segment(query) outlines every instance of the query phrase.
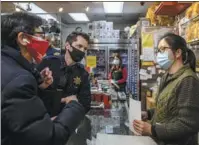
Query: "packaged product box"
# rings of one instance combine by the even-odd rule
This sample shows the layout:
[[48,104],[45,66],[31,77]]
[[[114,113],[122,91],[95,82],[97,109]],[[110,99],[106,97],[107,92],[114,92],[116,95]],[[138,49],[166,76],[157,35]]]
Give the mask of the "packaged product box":
[[95,29],[94,32],[94,38],[99,39],[100,37],[100,29]]
[[113,30],[113,22],[106,22],[106,29],[107,31],[112,30]]
[[114,30],[114,38],[119,39],[120,37],[120,30]]
[[95,30],[99,30],[100,28],[100,21],[95,21],[93,22],[94,24],[94,28]]
[[107,29],[106,28],[106,21],[99,21],[100,25],[100,29],[103,30]]
[[114,30],[107,30],[107,32],[106,30],[107,34],[106,38],[112,38],[112,31]]
[[100,30],[100,38],[103,39],[107,37],[106,34],[107,36],[107,31],[105,30]]
[[88,32],[88,34],[90,38],[90,39],[94,39],[94,31],[90,31],[92,32]]
[[93,23],[88,23],[87,28],[88,26],[88,31],[94,31],[94,28]]

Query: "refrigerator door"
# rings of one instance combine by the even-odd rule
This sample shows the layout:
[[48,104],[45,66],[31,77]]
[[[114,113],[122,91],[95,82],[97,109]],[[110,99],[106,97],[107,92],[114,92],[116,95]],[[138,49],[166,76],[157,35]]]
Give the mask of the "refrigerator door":
[[95,77],[98,77],[96,78],[100,80],[104,79],[107,79],[107,68],[106,61],[107,53],[106,49],[107,51],[106,47],[94,46],[92,46],[90,50],[89,48],[87,51],[87,56],[96,56],[97,58],[97,64],[96,68],[93,68],[94,73]]

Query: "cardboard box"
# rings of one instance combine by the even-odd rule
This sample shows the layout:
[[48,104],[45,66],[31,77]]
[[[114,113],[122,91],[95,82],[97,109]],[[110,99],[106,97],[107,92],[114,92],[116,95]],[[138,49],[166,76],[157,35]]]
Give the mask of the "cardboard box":
[[118,39],[120,38],[120,30],[113,30],[114,34],[113,32],[114,35],[113,38]]
[[108,31],[113,30],[113,22],[106,22],[106,30]]

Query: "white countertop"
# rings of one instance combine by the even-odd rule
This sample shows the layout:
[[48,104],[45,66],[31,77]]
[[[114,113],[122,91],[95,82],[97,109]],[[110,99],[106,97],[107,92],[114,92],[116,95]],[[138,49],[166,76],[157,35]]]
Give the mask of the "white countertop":
[[157,145],[150,137],[140,136],[132,136],[128,135],[130,136],[124,135],[119,135],[103,134],[99,133],[97,134],[96,145]]

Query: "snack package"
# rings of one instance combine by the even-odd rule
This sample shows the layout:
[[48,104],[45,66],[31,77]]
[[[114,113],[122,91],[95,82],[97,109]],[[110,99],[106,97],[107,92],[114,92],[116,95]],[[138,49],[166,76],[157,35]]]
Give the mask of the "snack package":
[[159,2],[157,2],[155,3],[149,7],[146,15],[146,18],[150,19],[152,25],[157,25],[158,24],[157,17],[155,14],[155,11],[158,6],[159,6]]
[[185,16],[186,18],[191,19],[192,15],[193,7],[191,5],[186,11]]
[[192,27],[193,36],[193,40],[197,39],[198,30],[197,29],[198,24],[196,23],[194,23]]
[[194,2],[193,5],[192,18],[193,18],[199,15],[199,2]]
[[185,32],[186,41],[189,42],[191,39],[191,30],[190,32],[191,25],[188,25]]
[[197,23],[197,28],[196,26],[197,30],[197,37],[196,37],[199,41],[199,21],[195,22]]

